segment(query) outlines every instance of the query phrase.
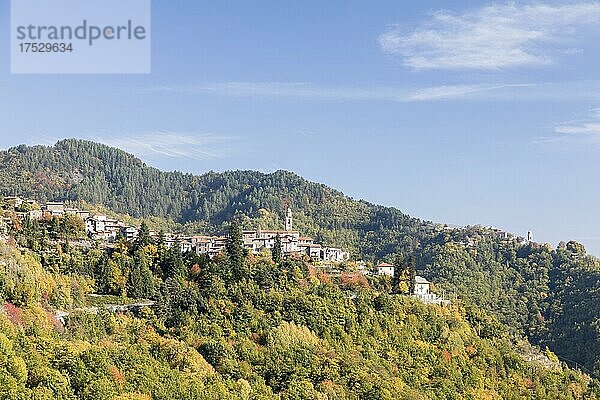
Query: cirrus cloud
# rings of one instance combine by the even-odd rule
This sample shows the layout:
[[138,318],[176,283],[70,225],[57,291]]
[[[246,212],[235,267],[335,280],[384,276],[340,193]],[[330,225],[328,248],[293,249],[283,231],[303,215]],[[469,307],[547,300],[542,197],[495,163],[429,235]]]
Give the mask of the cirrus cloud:
[[521,66],[547,65],[553,62],[558,48],[563,52],[572,52],[574,43],[583,31],[597,28],[600,17],[600,2],[583,2],[559,5],[550,5],[539,3],[526,5],[506,4],[495,4],[460,14],[443,11],[434,12],[430,19],[411,31],[396,26],[379,36],[380,47],[387,54],[400,56],[405,65],[416,70],[443,69],[470,69],[489,70]]
[[93,138],[93,140],[128,151],[142,158],[152,156],[172,158],[186,158],[196,160],[202,160],[219,159],[228,156],[231,151],[232,142],[237,139],[236,137],[219,135],[208,133],[196,133],[165,131],[156,131],[154,132],[131,134],[119,136],[98,136]]
[[557,125],[555,128],[555,132],[559,134],[573,136],[596,136],[600,138],[600,108],[596,108],[589,111],[587,118],[571,121]]
[[580,144],[584,145],[595,144],[600,144],[600,108],[595,108],[590,110],[586,113],[585,117],[563,122],[554,126],[554,135],[535,138],[533,143],[542,144],[550,144],[554,143],[561,144]]
[[417,88],[390,87],[378,86],[346,87],[332,87],[322,86],[307,82],[222,82],[183,86],[160,86],[151,90],[172,93],[211,94],[223,96],[268,98],[273,97],[328,101],[379,101],[412,102],[439,101],[458,99],[480,99],[501,97],[509,93],[509,97],[515,91],[529,89],[540,86],[542,84],[524,83],[485,83],[446,85]]
[[353,86],[325,86],[308,82],[220,82],[180,85],[167,85],[145,88],[144,92],[161,92],[173,94],[200,95],[212,95],[229,97],[274,99],[285,98],[307,101],[386,101],[406,103],[414,102],[459,101],[473,100],[480,101],[496,100],[507,101],[521,100],[536,101],[578,99],[600,100],[600,80],[587,80],[583,81],[537,82],[505,82],[452,84],[422,87],[382,86],[371,85]]

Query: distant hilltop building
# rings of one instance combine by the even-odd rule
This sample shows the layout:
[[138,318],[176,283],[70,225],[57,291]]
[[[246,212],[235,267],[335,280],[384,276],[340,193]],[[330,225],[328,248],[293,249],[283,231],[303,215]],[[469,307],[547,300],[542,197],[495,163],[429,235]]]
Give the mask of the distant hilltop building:
[[415,284],[413,292],[413,295],[418,296],[427,296],[431,294],[430,291],[430,282],[425,278],[417,275],[416,277],[415,275]]
[[532,231],[528,231],[527,234],[527,241],[529,242],[533,242],[534,240]]
[[63,202],[48,202],[41,207],[41,216],[46,217],[61,216],[69,214],[78,216],[85,221],[85,220],[91,216],[90,212],[77,209],[77,208],[66,207]]
[[137,228],[131,226],[127,226],[124,222],[109,218],[105,215],[99,214],[84,219],[86,226],[86,231],[91,239],[111,242],[115,240],[120,236],[128,240],[134,240],[137,236]]

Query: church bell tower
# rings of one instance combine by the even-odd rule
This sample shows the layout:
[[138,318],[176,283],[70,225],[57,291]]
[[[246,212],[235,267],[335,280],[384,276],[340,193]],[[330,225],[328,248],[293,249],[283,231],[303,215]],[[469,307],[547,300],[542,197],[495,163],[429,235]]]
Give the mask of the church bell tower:
[[291,231],[293,228],[293,222],[292,211],[290,207],[288,206],[286,211],[285,224],[285,230],[287,231]]

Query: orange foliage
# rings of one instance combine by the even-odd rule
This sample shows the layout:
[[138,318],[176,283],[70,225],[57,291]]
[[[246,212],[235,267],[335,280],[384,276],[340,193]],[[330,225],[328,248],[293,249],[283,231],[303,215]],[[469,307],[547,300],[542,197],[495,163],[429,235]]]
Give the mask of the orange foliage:
[[444,359],[444,360],[448,362],[451,361],[452,357],[452,356],[446,349],[442,350],[442,356]]
[[369,284],[366,278],[363,274],[359,273],[354,273],[350,274],[346,273],[343,273],[340,278],[340,286],[351,289],[369,289]]
[[331,277],[327,274],[323,272],[317,272],[317,274],[316,276],[319,281],[324,284],[331,284],[332,282],[332,281]]
[[7,242],[8,246],[14,249],[18,248],[17,247],[17,244],[15,240],[12,236],[9,236],[7,240]]
[[524,384],[526,388],[531,389],[533,389],[535,386],[534,382],[529,378],[525,378]]
[[476,348],[472,345],[467,345],[469,346],[466,346],[465,350],[468,355],[471,356],[475,355],[477,352]]
[[200,265],[196,263],[196,264],[193,265],[190,270],[190,273],[195,276],[199,275],[201,271]]
[[109,368],[109,372],[114,381],[120,385],[124,385],[126,381],[124,375],[116,366],[112,365]]
[[14,325],[18,326],[22,326],[23,322],[22,313],[20,308],[10,303],[6,303],[2,308],[2,309],[6,314],[8,318],[13,324]]

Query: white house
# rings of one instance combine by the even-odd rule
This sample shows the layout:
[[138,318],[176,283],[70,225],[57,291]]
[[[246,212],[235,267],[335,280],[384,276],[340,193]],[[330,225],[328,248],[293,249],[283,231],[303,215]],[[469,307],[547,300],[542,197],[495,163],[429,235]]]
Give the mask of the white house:
[[86,226],[86,231],[92,239],[99,240],[114,241],[119,233],[120,233],[122,228],[126,228],[123,222],[107,218],[106,215],[98,214],[85,220]]
[[4,197],[4,202],[11,205],[15,208],[17,208],[21,206],[24,200],[21,198],[17,196],[8,196]]
[[431,284],[426,278],[419,276],[415,276],[415,285],[412,295],[421,301],[428,304],[436,304],[444,306],[450,304],[450,301],[438,296],[434,293],[431,293]]
[[416,276],[415,279],[415,284],[413,294],[419,296],[425,296],[430,294],[430,282],[425,278],[420,276]]
[[122,229],[122,233],[127,241],[131,241],[138,237],[138,230],[136,227],[132,226],[127,226],[123,228]]
[[105,224],[107,219],[105,215],[93,215],[95,216],[89,218],[85,221],[86,223],[86,231],[91,234],[94,234],[98,232],[103,232],[105,229]]
[[198,235],[196,236],[192,236],[190,239],[192,246],[191,250],[195,250],[196,254],[208,254],[211,258],[225,250],[227,238],[223,236],[214,236]]
[[394,265],[388,263],[382,262],[376,266],[376,273],[377,275],[381,275],[394,276]]
[[346,262],[349,258],[349,253],[345,251],[340,248],[333,248],[327,247],[322,249],[322,255],[321,259],[325,261],[340,262]]
[[47,202],[44,207],[44,211],[48,214],[52,216],[59,215],[63,215],[65,212],[65,207],[63,202]]
[[286,254],[299,252],[298,241],[300,236],[298,231],[286,230],[263,230],[259,227],[257,231],[243,231],[243,237],[244,247],[250,250],[254,253],[258,253],[262,248],[272,249],[274,246],[276,237],[279,236],[282,244],[282,251]]

